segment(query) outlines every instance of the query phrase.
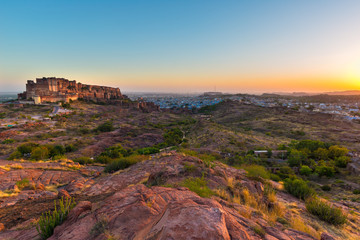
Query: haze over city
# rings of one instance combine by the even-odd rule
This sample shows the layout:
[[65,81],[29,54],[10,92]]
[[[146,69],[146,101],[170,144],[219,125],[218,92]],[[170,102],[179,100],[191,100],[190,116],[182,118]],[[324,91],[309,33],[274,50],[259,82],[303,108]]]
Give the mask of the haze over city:
[[190,92],[213,91],[215,86],[218,91],[258,93],[262,92],[297,91],[314,92],[352,90],[360,90],[360,34],[358,30],[360,2],[356,1],[261,1],[261,3],[252,1],[184,1],[60,1],[15,1],[1,2],[0,15],[0,53],[0,92],[19,92],[24,90],[26,80],[46,76],[64,77],[82,82],[119,87],[124,91],[151,92]]

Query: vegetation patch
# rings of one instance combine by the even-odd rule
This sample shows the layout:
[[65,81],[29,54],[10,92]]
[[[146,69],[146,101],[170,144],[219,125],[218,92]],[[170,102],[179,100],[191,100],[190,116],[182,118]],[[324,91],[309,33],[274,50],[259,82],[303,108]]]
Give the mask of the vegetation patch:
[[284,185],[285,188],[287,192],[300,199],[304,199],[303,200],[307,199],[307,198],[315,195],[315,191],[310,187],[308,185],[305,181],[299,178],[295,178],[291,179],[289,178],[285,180]]
[[203,178],[205,177],[199,178],[192,178],[192,177],[184,180],[181,185],[184,187],[186,187],[191,191],[195,192],[196,193],[201,197],[203,197],[208,198],[215,194],[214,193],[207,185],[207,183],[206,179]]
[[66,219],[70,211],[76,204],[74,200],[75,199],[67,198],[64,200],[63,198],[59,200],[59,205],[57,208],[56,201],[54,201],[54,205],[55,207],[54,211],[50,211],[43,214],[42,215],[39,220],[37,225],[36,228],[41,238],[42,239],[46,239],[53,235],[54,230],[56,226],[61,225]]
[[346,223],[347,221],[347,216],[343,213],[341,209],[333,206],[325,201],[318,198],[311,198],[306,201],[306,209],[312,214],[316,216],[320,219],[330,224],[335,225],[341,225]]
[[113,160],[105,167],[104,171],[108,173],[112,173],[129,167],[132,165],[137,163],[148,159],[148,156],[140,155],[132,155],[130,156],[121,158]]

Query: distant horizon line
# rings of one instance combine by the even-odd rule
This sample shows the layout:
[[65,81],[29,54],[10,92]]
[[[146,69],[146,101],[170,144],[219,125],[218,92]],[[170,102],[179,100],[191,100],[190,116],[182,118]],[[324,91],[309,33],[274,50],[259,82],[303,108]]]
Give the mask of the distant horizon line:
[[[360,96],[360,89],[352,89],[350,90],[341,90],[317,92],[307,91],[282,91],[260,92],[234,92],[212,91],[202,91],[186,92],[158,91],[160,92],[152,91],[122,91],[122,93],[127,94],[172,94],[176,95],[183,94],[201,94],[211,92],[218,92],[224,94],[236,95],[237,94],[248,94],[252,95],[271,94],[284,95],[288,94],[292,95],[297,94],[307,94],[316,95],[332,93],[345,93],[358,92]],[[22,92],[24,91],[7,91],[3,92],[0,92],[0,94],[17,94]]]

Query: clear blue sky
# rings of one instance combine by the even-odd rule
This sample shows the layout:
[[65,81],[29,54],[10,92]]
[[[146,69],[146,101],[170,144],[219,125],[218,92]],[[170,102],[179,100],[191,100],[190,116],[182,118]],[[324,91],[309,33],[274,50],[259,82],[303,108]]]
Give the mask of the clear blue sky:
[[302,91],[339,90],[359,87],[360,69],[360,0],[305,0],[241,1],[183,0],[179,1],[133,0],[129,1],[91,0],[10,0],[0,2],[0,92],[25,90],[25,80],[45,76],[54,76],[75,79],[84,83],[101,84],[119,87],[124,91],[151,91],[188,92],[213,90],[214,86],[223,91]]

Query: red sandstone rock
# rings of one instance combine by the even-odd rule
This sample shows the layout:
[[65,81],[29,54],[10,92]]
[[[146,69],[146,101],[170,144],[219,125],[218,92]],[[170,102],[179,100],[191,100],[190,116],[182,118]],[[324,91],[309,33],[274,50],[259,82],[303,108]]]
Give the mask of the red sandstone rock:
[[61,198],[59,199],[64,198],[64,199],[67,198],[71,198],[70,194],[66,191],[67,190],[62,189],[58,192],[58,198]]
[[37,182],[35,186],[36,190],[45,190],[45,188],[43,184],[39,182],[38,183]]

